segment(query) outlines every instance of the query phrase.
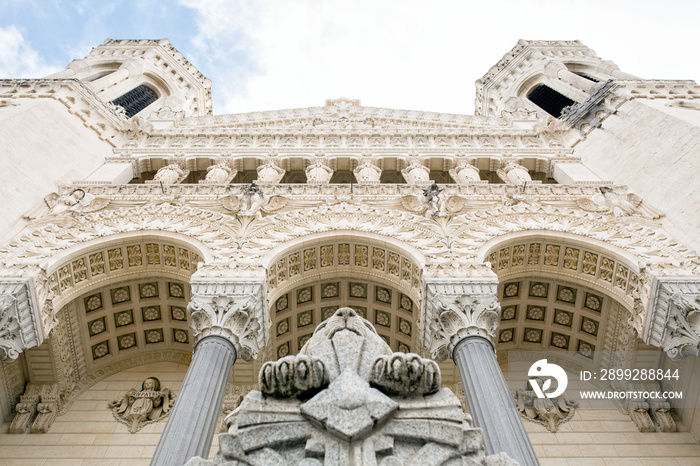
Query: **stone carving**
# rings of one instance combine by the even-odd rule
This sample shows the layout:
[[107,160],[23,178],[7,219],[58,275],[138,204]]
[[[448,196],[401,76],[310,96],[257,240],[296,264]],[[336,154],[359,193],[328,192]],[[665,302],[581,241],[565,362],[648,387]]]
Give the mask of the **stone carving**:
[[177,163],[172,163],[159,169],[151,182],[156,184],[160,183],[165,184],[176,184],[182,182],[189,174],[189,170],[183,168]]
[[600,193],[588,198],[578,199],[577,204],[581,209],[592,212],[601,212],[611,214],[616,217],[638,216],[654,220],[660,218],[662,214],[645,203],[640,197],[633,193],[617,193],[612,187],[599,187]]
[[381,169],[377,166],[369,161],[364,161],[353,170],[357,183],[364,184],[378,184],[380,181],[381,173]]
[[470,336],[479,336],[493,341],[499,324],[500,308],[496,295],[496,283],[494,278],[490,281],[486,281],[438,282],[426,281],[425,314],[422,318],[425,323],[423,330],[423,345],[430,349],[432,358],[440,361],[452,356],[455,346],[463,339]]
[[141,383],[141,391],[133,388],[125,393],[122,398],[111,401],[109,405],[116,420],[128,426],[130,433],[134,434],[147,424],[157,422],[167,417],[174,403],[176,395],[165,388],[161,389],[161,385],[159,379],[152,377],[148,377]]
[[671,407],[669,401],[649,400],[649,407],[652,418],[658,426],[661,432],[676,432],[678,429],[676,424],[670,413]]
[[525,167],[513,162],[510,162],[497,171],[498,176],[507,184],[513,184],[522,185],[528,183],[532,183],[532,179]]
[[667,323],[667,329],[668,335],[665,340],[664,349],[672,360],[678,360],[688,356],[700,356],[700,296],[694,296],[689,299],[683,296],[679,293],[674,293],[669,300],[669,319]]
[[28,383],[24,393],[20,396],[20,400],[15,407],[16,414],[12,421],[8,432],[15,434],[23,434],[28,432],[35,433],[46,433],[57,416],[62,402],[63,392],[57,384],[42,384]]
[[630,401],[627,406],[627,410],[630,417],[640,432],[655,432],[656,428],[654,423],[649,414],[649,403],[642,401]]
[[361,318],[351,308],[341,308],[330,318],[319,325],[311,338],[297,355],[264,364],[260,374],[261,392],[252,391],[226,420],[229,432],[219,437],[220,449],[213,462],[198,458],[191,459],[187,465],[294,464],[319,465],[484,464],[514,465],[518,464],[503,454],[486,457],[483,447],[481,429],[471,428],[471,418],[461,410],[459,401],[449,389],[441,389],[438,364],[414,354],[393,353],[369,322]]
[[322,161],[318,160],[307,167],[306,170],[307,183],[314,184],[325,184],[329,183],[331,178],[333,174],[333,170],[329,167]]
[[286,171],[273,162],[270,161],[261,166],[257,167],[258,178],[256,181],[261,184],[275,184],[280,183]]
[[102,209],[109,205],[111,201],[105,198],[99,198],[91,194],[80,188],[76,188],[71,190],[68,194],[61,195],[54,192],[44,197],[44,203],[34,208],[22,216],[26,219],[33,220],[48,215],[54,217],[62,215],[73,215],[94,212]]
[[457,184],[467,184],[479,181],[481,181],[479,174],[479,169],[473,165],[469,163],[463,161],[461,162],[453,168],[449,170],[449,174]]
[[44,339],[41,318],[36,300],[34,288],[31,279],[0,279],[0,361],[14,362],[25,349],[41,345]]
[[234,282],[210,282],[194,277],[191,282],[192,288],[192,297],[187,309],[191,316],[190,328],[192,329],[195,344],[204,337],[212,335],[220,336],[229,340],[234,346],[237,356],[247,361],[255,359],[261,347],[265,346],[267,339],[267,328],[265,314],[265,301],[262,281]]
[[205,184],[228,184],[236,176],[237,170],[233,169],[225,162],[220,162],[207,168],[207,173],[205,180],[201,180],[200,183]]
[[[577,402],[566,398],[563,394],[554,398],[538,398],[536,394],[531,388],[528,381],[523,389],[519,389],[513,393],[516,404],[522,418],[543,425],[549,432],[556,432],[561,424],[570,420],[574,415]],[[536,378],[541,387],[544,380]]]
[[287,199],[281,196],[268,196],[263,192],[261,188],[252,182],[241,196],[227,196],[221,199],[221,205],[227,210],[236,213],[237,216],[262,218],[262,212],[270,213],[278,210],[284,207],[288,203]]
[[412,185],[430,184],[429,175],[429,169],[424,165],[418,161],[414,160],[405,168],[401,172],[407,184]]

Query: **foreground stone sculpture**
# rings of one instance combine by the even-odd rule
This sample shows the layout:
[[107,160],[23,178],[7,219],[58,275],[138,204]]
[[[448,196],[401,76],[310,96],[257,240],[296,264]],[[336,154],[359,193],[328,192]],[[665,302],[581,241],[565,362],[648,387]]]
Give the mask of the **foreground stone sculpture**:
[[297,356],[289,356],[263,366],[260,373],[260,391],[251,391],[226,421],[229,431],[219,437],[220,449],[213,462],[194,457],[187,465],[383,465],[517,465],[505,454],[485,456],[481,429],[472,428],[470,417],[461,410],[459,399],[448,389],[440,389],[440,372],[435,362],[410,353],[393,353],[368,321],[360,317],[351,308],[341,308],[330,318],[321,324]]

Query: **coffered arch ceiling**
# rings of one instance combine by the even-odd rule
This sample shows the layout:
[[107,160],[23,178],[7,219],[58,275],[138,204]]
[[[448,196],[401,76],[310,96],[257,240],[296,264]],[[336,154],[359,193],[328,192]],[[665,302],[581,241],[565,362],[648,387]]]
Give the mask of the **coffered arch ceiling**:
[[340,307],[352,307],[363,317],[369,320],[393,350],[404,352],[418,352],[418,339],[417,322],[422,291],[422,267],[416,262],[415,255],[396,244],[390,244],[369,234],[311,236],[289,246],[284,251],[277,251],[273,259],[268,261],[268,302],[271,321],[272,358],[277,358],[297,353],[312,334],[317,325],[330,316]]

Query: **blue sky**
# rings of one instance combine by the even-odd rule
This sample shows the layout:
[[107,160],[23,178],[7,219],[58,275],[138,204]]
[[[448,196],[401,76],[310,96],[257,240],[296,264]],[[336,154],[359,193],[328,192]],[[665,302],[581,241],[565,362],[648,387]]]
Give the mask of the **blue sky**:
[[514,46],[518,39],[580,39],[600,56],[616,62],[623,70],[644,78],[700,79],[700,57],[696,47],[700,2],[676,0],[662,5],[652,0],[624,1],[521,0],[480,2],[437,0],[430,3],[420,0],[149,0],[73,1],[51,0],[4,0],[0,5],[0,78],[44,76],[64,68],[72,59],[81,58],[106,39],[166,38],[212,81],[215,114],[323,105],[325,99],[343,96],[361,99],[364,105],[460,113],[473,113],[474,82]]

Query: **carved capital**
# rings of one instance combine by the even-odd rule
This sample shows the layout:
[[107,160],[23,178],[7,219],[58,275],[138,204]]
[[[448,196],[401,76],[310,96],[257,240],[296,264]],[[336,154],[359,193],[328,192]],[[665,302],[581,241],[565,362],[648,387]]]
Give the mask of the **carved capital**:
[[44,339],[38,303],[32,280],[28,278],[2,278],[0,282],[0,360],[7,362],[13,362],[25,349],[41,345]]
[[433,359],[444,360],[451,356],[457,344],[462,340],[470,336],[479,336],[493,342],[499,324],[500,306],[497,300],[497,289],[498,283],[496,278],[485,277],[476,279],[462,280],[457,279],[434,281],[426,278],[425,304],[422,319],[423,324],[422,335],[423,345],[430,348]]
[[241,280],[207,278],[209,279],[195,279],[191,282],[192,290],[192,298],[187,308],[191,316],[191,322],[195,343],[208,336],[222,336],[234,345],[238,357],[248,361],[256,358],[259,350],[267,344],[268,327],[266,318],[264,280],[259,279]]
[[671,359],[676,360],[682,359],[688,356],[700,356],[700,277],[658,277],[654,280],[644,331],[644,339],[646,343],[662,347]]

